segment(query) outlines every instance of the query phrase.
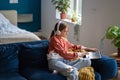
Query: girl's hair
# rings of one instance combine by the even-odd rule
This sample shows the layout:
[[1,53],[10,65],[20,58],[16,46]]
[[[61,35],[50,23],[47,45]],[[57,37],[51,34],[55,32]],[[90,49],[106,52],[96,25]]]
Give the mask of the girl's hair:
[[[67,27],[69,26],[64,22],[61,22],[59,26],[59,31],[61,31]],[[52,30],[50,37],[50,38],[55,35],[56,30],[57,32],[57,26],[58,28],[59,20],[55,25],[54,30]]]

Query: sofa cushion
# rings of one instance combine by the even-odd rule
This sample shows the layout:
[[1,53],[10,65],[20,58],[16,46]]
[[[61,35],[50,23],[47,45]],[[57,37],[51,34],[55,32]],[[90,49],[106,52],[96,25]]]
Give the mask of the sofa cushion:
[[103,55],[101,59],[97,60],[93,60],[92,62],[92,66],[93,66],[95,70],[101,74],[102,80],[107,80],[112,78],[116,76],[117,72],[117,61],[116,60],[105,55]]
[[37,42],[23,43],[22,44],[21,50],[20,53],[20,65],[21,67],[25,67],[29,66],[29,67],[44,68],[48,68],[48,65],[46,55],[48,51],[48,40],[44,40]]
[[11,72],[17,72],[18,70],[19,61],[18,60],[18,50],[17,46],[10,44],[1,44],[0,47],[0,74]]
[[0,80],[26,80],[26,78],[22,76],[18,73],[14,73],[16,72],[12,73],[7,73],[3,74],[5,73],[1,74],[0,75]]
[[22,75],[23,75],[29,80],[65,80],[67,79],[63,76],[59,74],[54,74],[48,70],[42,69],[44,70],[42,70],[35,68],[31,68],[27,67],[29,68],[23,68],[25,69],[21,70]]
[[100,73],[99,73],[95,71],[94,72],[95,76],[95,80],[102,80],[101,77]]

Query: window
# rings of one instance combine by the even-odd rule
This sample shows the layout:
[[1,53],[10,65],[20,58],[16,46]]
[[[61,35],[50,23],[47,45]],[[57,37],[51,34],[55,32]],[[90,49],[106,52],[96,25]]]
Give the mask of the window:
[[[80,23],[81,23],[82,13],[82,0],[70,0],[70,9],[68,9],[67,15],[67,19],[65,20],[70,21],[71,21],[71,19],[73,12],[74,11],[77,17],[77,22]],[[60,19],[60,15],[59,17],[60,13],[57,9],[56,11],[56,18]]]
[[70,9],[74,11],[75,11],[76,14],[79,19],[81,20],[82,14],[82,0],[69,0],[71,1],[70,4]]

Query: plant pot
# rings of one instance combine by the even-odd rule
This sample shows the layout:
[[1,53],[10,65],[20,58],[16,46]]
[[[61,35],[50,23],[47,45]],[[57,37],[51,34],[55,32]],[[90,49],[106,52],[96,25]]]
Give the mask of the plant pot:
[[120,48],[119,47],[117,51],[119,58],[120,56]]
[[71,20],[72,22],[76,22],[76,19],[72,18]]
[[66,13],[61,13],[60,15],[61,19],[66,19]]

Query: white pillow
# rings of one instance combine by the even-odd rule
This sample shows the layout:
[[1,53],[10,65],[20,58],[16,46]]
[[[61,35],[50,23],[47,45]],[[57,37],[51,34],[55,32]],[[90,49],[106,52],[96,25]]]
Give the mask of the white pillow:
[[10,22],[1,12],[0,15],[0,27],[3,27],[9,24],[10,24]]
[[0,15],[0,34],[5,34],[14,33],[15,34],[16,33],[27,32],[26,30],[22,29],[19,28],[12,24],[11,23],[1,12]]

